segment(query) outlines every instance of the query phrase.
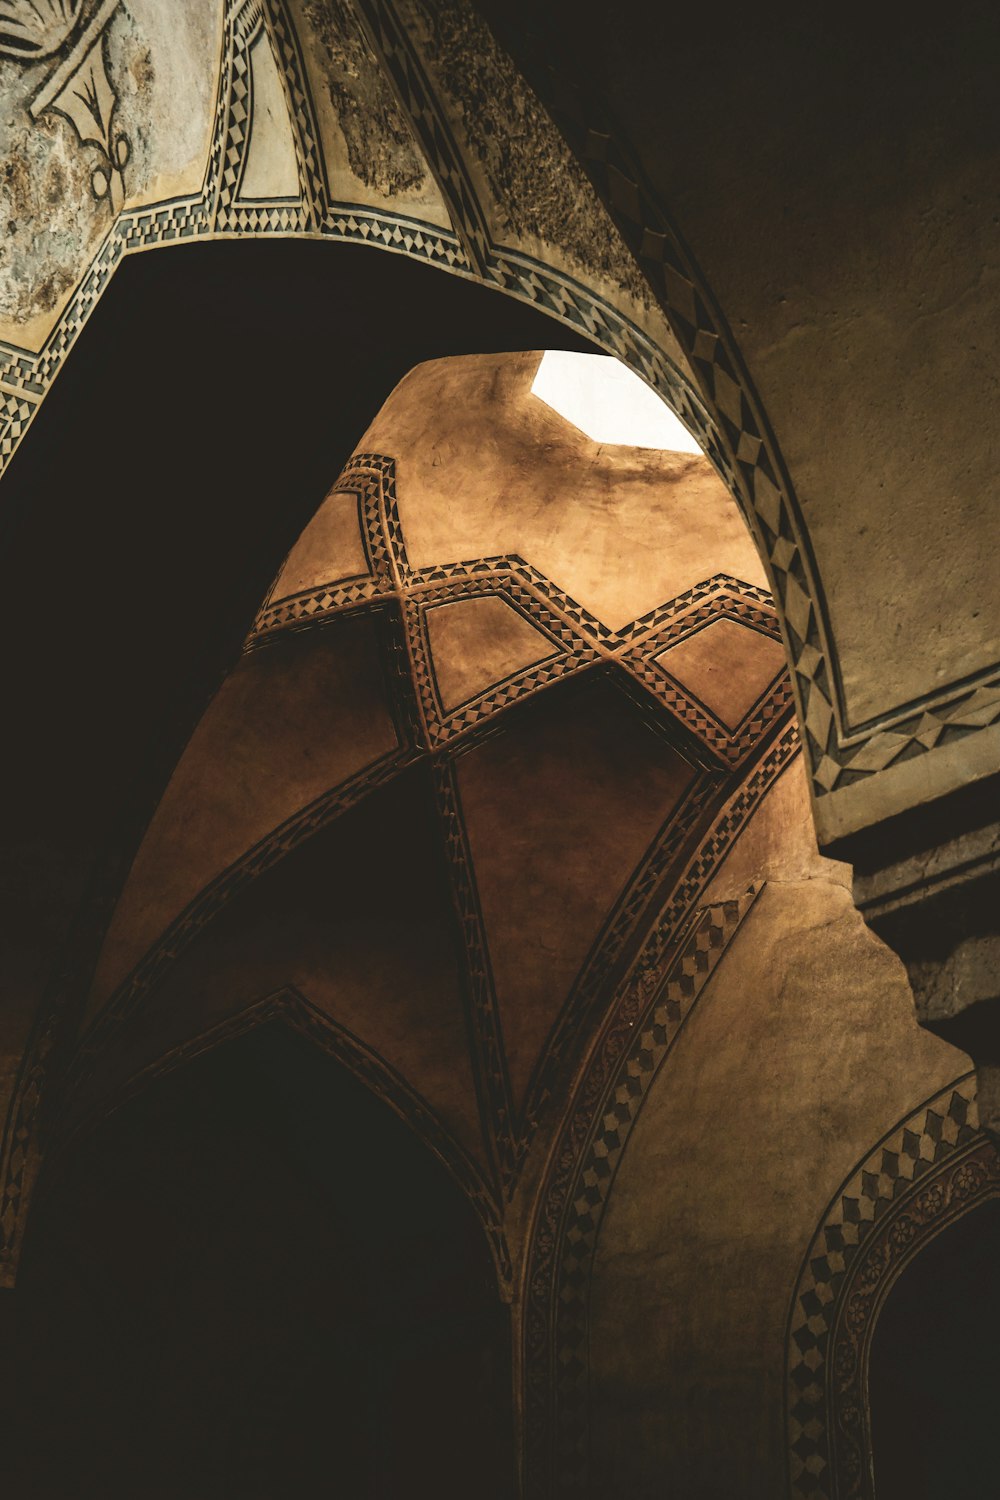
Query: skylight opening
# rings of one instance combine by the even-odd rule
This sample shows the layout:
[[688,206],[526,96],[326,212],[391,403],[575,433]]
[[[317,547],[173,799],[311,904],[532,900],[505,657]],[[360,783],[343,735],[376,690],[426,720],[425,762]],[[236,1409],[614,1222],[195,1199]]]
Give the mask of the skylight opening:
[[532,393],[594,441],[606,445],[624,445],[695,454],[702,453],[700,446],[664,401],[624,364],[614,357],[553,350],[544,352],[532,386]]

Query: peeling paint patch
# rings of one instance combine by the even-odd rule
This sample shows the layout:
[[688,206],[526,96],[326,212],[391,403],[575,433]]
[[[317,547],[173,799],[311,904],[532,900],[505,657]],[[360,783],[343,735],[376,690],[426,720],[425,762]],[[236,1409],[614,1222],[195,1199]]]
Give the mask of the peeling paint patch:
[[530,236],[561,249],[581,272],[596,272],[643,303],[649,303],[649,289],[583,171],[545,111],[495,41],[486,24],[464,0],[416,0],[425,49],[442,89],[460,118],[465,136],[489,183],[502,236],[514,244]]
[[53,311],[84,270],[93,249],[111,223],[110,207],[94,199],[91,189],[92,163],[69,122],[54,115],[33,122],[27,105],[46,70],[44,66],[27,68],[13,60],[0,63],[0,319],[19,326],[38,314]]
[[411,131],[348,6],[340,0],[305,0],[303,12],[325,54],[324,72],[327,90],[344,136],[350,169],[358,180],[387,198],[424,187],[429,175],[425,164],[415,147]]

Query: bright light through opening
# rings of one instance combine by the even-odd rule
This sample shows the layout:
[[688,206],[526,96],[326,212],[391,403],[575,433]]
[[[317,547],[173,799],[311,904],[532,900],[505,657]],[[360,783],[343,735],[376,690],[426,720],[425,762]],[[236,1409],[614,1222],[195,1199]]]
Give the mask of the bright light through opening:
[[700,446],[665,403],[620,361],[613,357],[562,351],[545,351],[532,386],[532,393],[596,442],[700,454]]

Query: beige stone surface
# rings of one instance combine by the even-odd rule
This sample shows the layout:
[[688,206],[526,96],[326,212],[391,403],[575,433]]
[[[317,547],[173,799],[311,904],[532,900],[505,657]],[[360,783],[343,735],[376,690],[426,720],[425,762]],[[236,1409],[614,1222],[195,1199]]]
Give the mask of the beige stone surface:
[[270,594],[271,599],[278,600],[319,585],[368,573],[370,569],[361,532],[358,497],[356,493],[335,491],[326,498],[284,562]]

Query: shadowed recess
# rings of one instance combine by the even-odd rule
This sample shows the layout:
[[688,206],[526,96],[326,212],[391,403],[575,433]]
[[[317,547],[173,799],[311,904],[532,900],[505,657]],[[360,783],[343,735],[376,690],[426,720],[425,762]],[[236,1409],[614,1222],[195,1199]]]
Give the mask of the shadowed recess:
[[6,1426],[5,1483],[20,1500],[230,1500],[305,1500],[336,1493],[358,1500],[404,1494],[464,1500],[470,1471],[488,1500],[510,1500],[509,1336],[481,1226],[448,1174],[403,1123],[342,1068],[280,1025],[270,1024],[159,1080],[74,1148],[47,1184],[33,1220],[17,1298],[0,1303],[5,1357],[0,1366]]
[[877,1500],[948,1500],[957,1495],[987,1495],[995,1489],[995,1428],[1000,1385],[996,1354],[1000,1332],[1000,1288],[996,1272],[1000,1257],[1000,1201],[993,1200],[970,1212],[929,1243],[899,1277],[879,1314],[871,1343],[869,1382],[873,1459]]
[[379,1053],[426,1101],[468,1151],[481,1152],[479,1119],[469,1062],[456,923],[426,769],[418,766],[340,817],[235,896],[167,971],[165,977],[106,1050],[79,1103],[92,1104],[114,1092],[131,1074],[183,1042],[285,986],[294,985],[308,1001]]

